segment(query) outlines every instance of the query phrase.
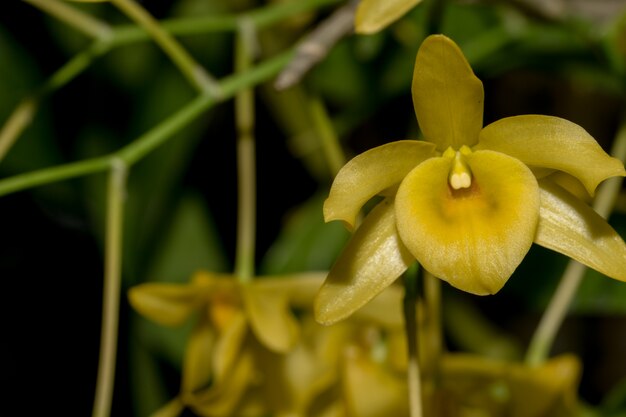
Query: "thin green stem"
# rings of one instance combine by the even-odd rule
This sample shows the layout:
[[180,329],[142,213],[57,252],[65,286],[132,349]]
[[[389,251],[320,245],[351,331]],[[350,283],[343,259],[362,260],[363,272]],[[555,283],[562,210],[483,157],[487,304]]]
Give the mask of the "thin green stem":
[[108,185],[105,248],[105,256],[103,306],[99,363],[95,397],[92,415],[94,417],[108,417],[110,413],[113,395],[117,345],[122,262],[121,258],[122,246],[123,208],[127,174],[127,167],[122,160],[117,159],[112,161]]
[[199,64],[190,55],[177,40],[161,27],[160,23],[143,8],[133,0],[111,0],[111,2],[121,10],[132,20],[142,27],[152,36],[154,40],[170,58],[192,85],[200,91],[216,96],[220,96],[219,86],[209,73]]
[[[119,158],[129,166],[140,160],[159,146],[168,140],[177,132],[219,101],[205,94],[200,96],[125,147],[112,154],[90,159],[38,170],[0,180],[0,196],[41,185],[104,171],[108,169],[113,159]],[[268,60],[243,74],[235,74],[224,79],[220,83],[223,93],[221,100],[226,100],[231,98],[241,89],[253,86],[265,81],[274,76],[289,62],[293,55],[293,51],[289,51]]]
[[55,17],[89,37],[97,39],[103,39],[108,37],[112,34],[111,28],[108,24],[85,13],[69,5],[65,2],[56,0],[24,0],[43,11]]
[[415,273],[406,272],[405,277],[405,296],[404,305],[405,327],[407,342],[408,359],[407,372],[407,379],[409,394],[409,405],[410,417],[423,417],[421,380],[419,364],[417,309],[418,296],[417,291],[417,277]]
[[38,91],[31,95],[24,98],[7,119],[0,130],[0,161],[3,159],[21,134],[30,124],[38,107],[41,97],[55,90],[60,88],[70,81],[85,69],[92,61],[97,56],[106,50],[107,41],[95,41],[89,48],[76,55],[62,67],[54,73]]
[[[108,25],[70,7],[64,3],[57,0],[24,0],[84,31],[90,36],[98,39],[85,50],[75,56],[62,67],[54,73],[37,93],[25,98],[9,117],[0,131],[0,160],[3,158],[30,122],[42,97],[60,88],[78,76],[98,57],[110,51],[112,48],[150,39],[149,33],[143,28],[133,25],[116,26],[113,30]],[[229,31],[238,30],[244,21],[258,29],[269,26],[297,14],[307,12],[326,5],[337,3],[340,0],[304,0],[298,2],[280,3],[259,8],[240,14],[172,19],[161,21],[161,28],[173,35],[192,35],[218,31]],[[32,103],[32,110],[27,108],[28,101]]]
[[431,379],[437,377],[439,361],[442,353],[443,347],[441,304],[441,280],[425,270],[423,275],[424,285],[424,302],[425,308],[424,329],[423,333],[425,341],[424,345],[425,349],[424,362],[424,375]]
[[[579,287],[586,270],[586,266],[570,259],[558,287],[541,319],[529,345],[526,357],[526,363],[535,366],[539,365],[547,359],[556,336],[567,314],[569,308]],[[601,216],[608,218],[611,212],[623,181],[623,177],[614,177],[608,179],[598,187],[593,207]],[[626,122],[620,129],[613,145],[612,155],[622,161],[626,160]]]
[[[238,197],[237,240],[235,262],[235,275],[240,282],[248,282],[254,277],[255,251],[256,211],[256,193],[254,119],[254,93],[252,87],[240,89],[235,98],[235,121],[238,135],[237,140]],[[235,73],[241,73],[249,70],[252,62],[252,52],[254,40],[253,26],[243,25],[236,37],[235,54]]]
[[346,158],[340,145],[338,137],[331,120],[321,99],[312,96],[309,100],[309,106],[314,126],[317,133],[321,141],[322,149],[331,173],[333,178],[345,163]]

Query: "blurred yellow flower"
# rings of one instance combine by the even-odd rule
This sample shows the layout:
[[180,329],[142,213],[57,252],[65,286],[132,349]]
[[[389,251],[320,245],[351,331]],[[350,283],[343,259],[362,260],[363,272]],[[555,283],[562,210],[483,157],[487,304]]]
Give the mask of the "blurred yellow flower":
[[233,275],[201,271],[196,273],[188,284],[145,283],[131,288],[128,295],[130,303],[137,312],[157,323],[168,326],[179,326],[196,314],[198,319],[185,348],[180,395],[154,414],[160,417],[179,415],[186,406],[201,416],[219,417],[231,415],[236,410],[240,410],[242,397],[250,387],[256,370],[254,359],[259,348],[264,347],[274,352],[285,353],[295,346],[298,340],[299,324],[292,311],[292,304],[310,303],[325,274],[312,272],[280,277],[263,277],[247,283],[239,283]]
[[550,178],[551,174],[563,172],[577,179],[591,196],[600,182],[609,177],[626,175],[623,164],[605,153],[593,138],[580,126],[557,117],[530,115],[505,118],[482,128],[484,89],[456,44],[444,35],[432,35],[424,41],[416,57],[412,87],[414,109],[425,141],[405,140],[385,144],[355,157],[342,168],[335,179],[323,208],[326,221],[341,220],[352,229],[362,205],[378,194],[384,198],[367,216],[332,268],[316,299],[316,319],[327,324],[343,319],[362,306],[396,279],[416,260],[428,271],[462,290],[478,295],[493,294],[499,291],[523,259],[533,242],[566,255],[615,279],[626,281],[626,246],[620,236],[586,204]]

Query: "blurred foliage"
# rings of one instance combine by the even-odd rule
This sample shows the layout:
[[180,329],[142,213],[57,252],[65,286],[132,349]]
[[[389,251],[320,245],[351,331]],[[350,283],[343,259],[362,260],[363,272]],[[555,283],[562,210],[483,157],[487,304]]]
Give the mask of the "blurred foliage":
[[[276,93],[268,82],[257,90],[258,219],[257,267],[264,275],[328,269],[349,236],[339,224],[323,224],[321,207],[332,178],[305,104],[315,97],[323,100],[348,157],[388,141],[418,136],[418,129],[410,103],[411,76],[416,51],[430,23],[459,43],[486,89],[485,123],[512,114],[541,113],[565,117],[585,127],[608,151],[626,106],[626,2],[617,0],[537,1],[446,1],[435,12],[426,0],[379,34],[365,36],[348,35],[296,87]],[[3,231],[0,264],[4,285],[1,355],[4,392],[0,415],[34,415],[62,408],[67,415],[85,415],[91,407],[96,370],[100,316],[101,258],[104,230],[104,176],[99,174],[39,187],[3,198],[0,226]],[[125,220],[123,290],[142,282],[186,282],[196,270],[229,271],[234,260],[236,207],[235,132],[231,101],[213,108],[135,166],[130,173]],[[43,98],[33,120],[0,165],[1,178],[107,153],[124,146],[194,98],[194,91],[154,43],[140,42],[118,47],[96,60],[71,83]],[[444,288],[444,312],[449,302],[446,341],[450,350],[462,350],[510,358],[519,356],[561,276],[566,258],[535,247],[501,293],[492,298],[478,298]],[[588,270],[554,352],[573,351],[583,358],[582,399],[589,403],[589,416],[626,417],[626,286]],[[85,36],[25,2],[4,2],[0,16],[0,125],[26,95],[35,94],[49,76],[89,44]],[[145,415],[177,393],[180,363],[190,326],[174,330],[161,328],[133,313],[122,298],[119,358],[113,415]],[[218,78],[233,73],[233,34],[226,31],[180,37],[192,55]],[[265,2],[218,0],[182,0],[174,2],[144,2],[144,6],[159,19],[233,13],[264,6]],[[333,9],[328,7],[281,23],[259,32],[259,60],[296,43]],[[108,4],[71,4],[114,25],[129,21]],[[622,236],[626,236],[626,212],[613,213],[609,221]],[[467,323],[472,323],[482,330],[467,334]],[[597,326],[607,318],[614,319],[613,326]],[[612,344],[612,348],[599,348],[600,341]]]

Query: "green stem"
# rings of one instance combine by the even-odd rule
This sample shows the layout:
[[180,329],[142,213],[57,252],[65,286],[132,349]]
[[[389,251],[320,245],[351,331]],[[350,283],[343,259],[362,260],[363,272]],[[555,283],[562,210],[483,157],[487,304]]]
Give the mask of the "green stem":
[[[113,30],[107,25],[71,8],[65,4],[56,0],[25,0],[57,17],[93,37],[99,39],[84,51],[78,54],[52,75],[37,94],[25,98],[9,117],[0,131],[0,160],[4,157],[24,129],[29,125],[41,97],[60,88],[83,72],[97,57],[109,52],[112,48],[150,39],[150,35],[143,28],[132,25],[117,26]],[[242,14],[172,19],[161,21],[161,28],[173,35],[191,35],[219,31],[237,31],[244,21],[259,29],[269,26],[297,14],[307,12],[326,5],[337,3],[340,0],[304,0],[297,2],[281,3],[256,9]],[[32,102],[33,109],[26,109],[28,102]],[[32,113],[26,117],[27,110]]]
[[418,300],[417,289],[417,277],[415,273],[407,272],[405,275],[405,296],[404,305],[405,327],[407,342],[408,359],[407,372],[407,379],[409,394],[409,405],[410,417],[423,417],[422,402],[422,393],[420,372],[419,365],[418,330],[417,319],[417,304]]
[[[558,287],[541,319],[529,345],[526,357],[526,363],[533,366],[541,365],[547,358],[557,334],[565,318],[570,305],[579,287],[586,270],[586,266],[570,259]],[[615,177],[605,180],[598,188],[593,207],[601,216],[608,218],[618,195],[623,181],[623,177]],[[615,140],[611,154],[622,161],[626,160],[626,124],[623,124]]]
[[121,10],[132,20],[142,27],[151,35],[154,40],[170,58],[192,85],[200,91],[208,93],[214,96],[220,96],[220,91],[218,85],[214,79],[206,72],[202,66],[198,64],[176,39],[161,27],[158,21],[151,16],[146,10],[133,0],[111,0],[111,2]]
[[[125,147],[112,154],[100,157],[39,170],[0,180],[0,196],[41,185],[107,170],[115,158],[121,159],[129,166],[140,160],[159,146],[168,140],[177,132],[201,114],[219,102],[208,94],[200,96]],[[221,100],[231,99],[239,90],[256,85],[267,80],[278,73],[291,59],[294,51],[289,51],[270,59],[245,73],[228,76],[219,83],[223,92]]]
[[312,96],[309,100],[309,106],[315,129],[321,140],[322,150],[324,154],[332,176],[333,178],[345,163],[345,156],[339,143],[339,140],[331,120],[321,99]]
[[62,67],[54,73],[38,91],[31,95],[24,98],[8,118],[0,130],[0,161],[4,158],[19,136],[30,124],[38,107],[41,97],[55,90],[60,88],[70,81],[85,69],[92,62],[95,57],[99,55],[107,49],[108,42],[106,41],[96,41],[87,49],[76,55]]
[[424,330],[423,332],[425,340],[425,352],[423,364],[424,364],[424,376],[432,380],[437,377],[439,363],[443,348],[442,324],[441,307],[441,280],[424,270],[424,299],[425,309]]
[[119,159],[113,161],[109,176],[107,202],[107,211],[105,249],[105,259],[103,305],[99,363],[95,397],[92,415],[94,417],[106,417],[110,415],[114,384],[119,315],[121,276],[122,264],[121,258],[123,219],[123,208],[125,188],[127,173],[127,166]]
[[111,33],[111,28],[108,24],[89,15],[69,5],[65,2],[56,0],[23,0],[53,16],[86,35],[92,38],[99,39],[110,37]]
[[[254,277],[255,251],[256,211],[256,193],[254,119],[254,95],[252,87],[239,90],[235,98],[235,121],[238,135],[237,140],[238,197],[237,240],[235,262],[235,275],[240,282],[248,282]],[[254,33],[250,33],[251,27],[243,24],[236,38],[235,53],[235,70],[237,74],[248,71],[252,61],[252,51],[254,43]]]

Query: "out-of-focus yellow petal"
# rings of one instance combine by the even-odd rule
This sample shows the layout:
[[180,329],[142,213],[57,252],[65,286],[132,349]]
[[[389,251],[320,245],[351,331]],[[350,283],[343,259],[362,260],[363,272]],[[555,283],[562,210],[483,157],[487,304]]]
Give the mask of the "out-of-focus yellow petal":
[[404,140],[389,143],[369,150],[357,156],[347,163],[339,172],[334,180],[329,195],[324,204],[324,213],[325,221],[342,220],[349,229],[353,228],[358,214],[362,206],[370,199],[385,189],[399,183],[414,167],[426,159],[435,156],[435,150],[433,145],[424,141]]
[[279,289],[265,289],[257,287],[253,281],[252,283],[241,285],[241,291],[243,298],[247,316],[252,329],[255,335],[263,345],[276,352],[285,352],[294,346],[298,335],[298,324],[290,309],[288,302],[287,294],[283,291]]
[[[446,394],[444,408],[471,410],[479,410],[486,415],[495,416],[528,417],[539,417],[563,415],[573,415],[576,400],[575,396],[581,369],[580,361],[572,355],[563,355],[552,359],[539,367],[530,367],[520,364],[497,361],[467,354],[450,354],[443,356],[441,366],[442,371],[441,388]],[[474,414],[460,414],[469,416]]]
[[431,35],[422,43],[416,58],[412,86],[413,103],[418,122],[426,140],[435,143],[441,152],[451,147],[458,150],[462,145],[473,146],[478,140],[483,121],[483,108],[484,94],[481,80],[476,77],[459,47],[450,39],[442,35]]
[[389,199],[385,199],[374,208],[368,215],[352,237],[345,249],[333,266],[326,280],[320,289],[315,301],[314,308],[316,320],[323,324],[331,324],[345,318],[364,305],[388,286],[403,273],[414,260],[400,241],[396,231],[394,205]]
[[525,256],[533,242],[538,218],[539,199],[537,182],[528,167],[514,158],[493,151],[479,151],[467,155],[466,159],[473,175],[471,187],[454,191],[447,182],[453,160],[445,157],[429,159],[417,167],[403,180],[396,197],[396,212],[398,231],[404,243],[410,251],[427,270],[461,290],[480,295],[496,293],[504,284]]
[[178,417],[183,411],[185,406],[179,397],[176,397],[156,411],[149,416],[152,417]]
[[239,353],[230,372],[226,375],[224,380],[212,384],[211,387],[194,395],[186,396],[186,403],[190,405],[194,412],[201,416],[212,417],[225,417],[232,416],[235,409],[239,404],[254,375],[254,366],[252,354],[249,348],[239,352]]
[[306,272],[282,275],[278,277],[272,276],[266,276],[258,277],[254,281],[254,285],[263,291],[280,291],[286,295],[290,304],[296,307],[312,309],[313,301],[320,287],[328,274],[328,270],[318,272]]
[[213,347],[215,339],[215,335],[208,321],[204,319],[197,324],[191,334],[188,340],[183,363],[182,382],[181,390],[184,392],[192,392],[198,389],[208,386],[212,373],[212,366],[211,362],[213,351]]
[[366,304],[353,314],[352,318],[357,321],[361,321],[366,323],[379,325],[387,329],[392,329],[401,328],[404,332],[403,298],[404,300],[404,286],[393,284],[386,288]]
[[545,167],[559,170],[569,173],[581,181],[591,196],[600,182],[609,177],[626,175],[623,164],[617,159],[609,156],[583,128],[574,123],[557,117],[538,115],[524,115],[501,119],[485,127],[480,134],[480,140],[475,149],[489,149],[505,153],[519,159],[528,165]]
[[245,339],[248,334],[248,326],[244,313],[240,312],[231,321],[228,327],[219,335],[214,346],[214,351],[212,357],[212,368],[214,372],[215,381],[218,382],[224,380],[232,370],[232,368],[240,353]]
[[382,364],[375,363],[357,348],[351,348],[344,362],[344,380],[343,387],[349,416],[362,417],[408,416],[408,395],[406,379],[403,375],[394,373],[384,368]]
[[543,179],[540,183],[540,218],[535,239],[537,244],[561,253],[610,277],[622,281],[626,281],[626,245],[624,241],[606,221],[588,206],[560,187],[549,181]]
[[423,0],[362,0],[357,9],[355,19],[355,32],[361,34],[372,34],[379,31],[398,19]]
[[192,286],[173,284],[145,283],[131,288],[128,292],[128,296],[130,304],[137,312],[151,320],[163,325],[170,326],[175,326],[180,325],[187,320],[190,315],[199,307],[199,294],[197,289]]

